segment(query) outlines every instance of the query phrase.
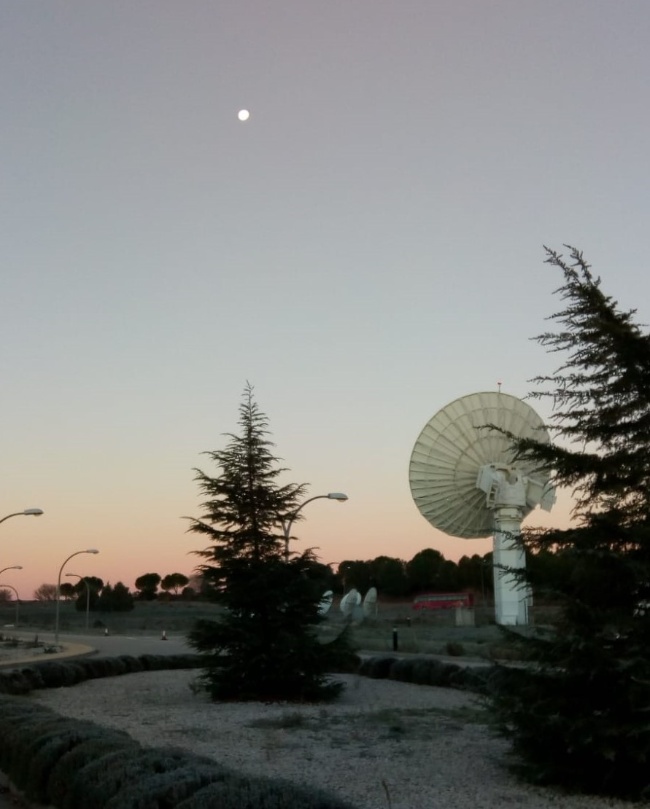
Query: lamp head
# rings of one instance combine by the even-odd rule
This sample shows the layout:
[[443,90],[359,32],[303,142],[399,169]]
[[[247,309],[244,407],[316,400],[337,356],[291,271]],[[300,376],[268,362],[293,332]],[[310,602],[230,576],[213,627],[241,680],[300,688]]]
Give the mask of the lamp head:
[[327,494],[327,498],[330,499],[340,501],[347,501],[349,497],[345,494],[340,492],[332,492]]
[[25,509],[22,513],[25,515],[41,516],[44,513],[42,509],[38,508],[27,508],[29,509]]
[[99,552],[99,550],[95,549],[88,549],[84,552],[87,553],[94,554],[98,554]]

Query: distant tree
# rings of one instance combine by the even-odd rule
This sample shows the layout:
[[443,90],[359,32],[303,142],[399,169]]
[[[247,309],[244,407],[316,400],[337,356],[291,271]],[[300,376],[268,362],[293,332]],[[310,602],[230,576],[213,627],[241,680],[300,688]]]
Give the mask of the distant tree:
[[130,611],[134,609],[134,599],[127,586],[119,580],[113,588],[113,611]]
[[567,587],[574,572],[574,561],[571,554],[566,548],[560,549],[545,548],[540,546],[533,547],[533,537],[536,532],[532,529],[528,529],[527,534],[529,545],[526,564],[527,573],[526,577],[533,590],[536,598],[546,598],[553,602],[558,592],[562,591]]
[[442,571],[441,580],[441,589],[454,592],[459,590],[461,586],[459,577],[458,566],[456,563],[451,560],[445,560]]
[[355,589],[361,593],[365,593],[374,583],[371,569],[370,562],[358,560],[343,560],[338,567],[338,575],[342,582],[345,593],[351,589]]
[[317,585],[322,591],[339,589],[339,582],[337,576],[329,565],[314,560],[306,565],[305,575]]
[[379,556],[369,563],[371,578],[377,588],[379,594],[394,598],[398,598],[406,596],[409,591],[409,587],[406,572],[406,566],[404,561],[400,559],[386,556]]
[[113,588],[111,584],[107,583],[102,590],[97,603],[97,610],[104,612],[112,611],[113,597]]
[[122,582],[118,582],[113,588],[109,583],[105,585],[99,597],[97,607],[100,612],[119,612],[130,611],[134,609],[134,599],[128,588]]
[[457,572],[458,586],[462,589],[468,589],[481,593],[486,596],[492,593],[493,589],[493,571],[492,552],[483,556],[476,554],[461,557],[457,565]]
[[170,589],[174,591],[174,595],[178,595],[179,588],[186,586],[189,581],[188,577],[181,573],[171,573],[164,577],[161,582],[161,587],[165,592],[169,593]]
[[410,593],[417,593],[429,591],[436,591],[440,592],[446,589],[442,584],[445,559],[441,552],[431,548],[427,548],[416,553],[411,560],[406,563],[406,572]]
[[192,588],[195,592],[200,593],[202,589],[203,583],[203,577],[193,572],[189,577],[188,586]]
[[62,582],[60,586],[60,594],[62,598],[66,600],[70,600],[74,597],[75,593],[75,589],[73,584],[69,582]]
[[38,601],[56,601],[57,585],[45,583],[39,586],[34,592],[34,599]]
[[209,582],[206,581],[203,576],[196,573],[194,573],[189,577],[188,588],[192,590],[195,598],[202,600],[209,600],[209,596],[211,589]]
[[76,582],[74,588],[77,597],[75,603],[75,607],[77,611],[85,611],[88,604],[90,610],[94,611],[98,609],[99,594],[104,586],[102,578],[91,576],[86,576]]
[[0,587],[0,603],[6,604],[12,601],[14,596],[13,591],[7,588]]
[[570,247],[570,259],[547,249],[547,262],[562,272],[563,284],[558,291],[565,307],[551,317],[556,327],[537,338],[548,350],[564,355],[555,373],[534,379],[533,397],[548,397],[554,405],[550,424],[556,440],[550,444],[510,436],[518,456],[554,470],[556,484],[572,488],[576,502],[573,527],[524,531],[524,540],[537,559],[524,576],[534,586],[545,574],[538,562],[550,562],[549,552],[568,565],[556,569],[550,582],[561,611],[555,630],[527,635],[508,633],[527,656],[529,665],[509,671],[505,687],[492,692],[493,710],[503,733],[511,739],[523,772],[538,782],[560,783],[568,788],[638,799],[650,796],[650,467],[650,337],[634,321],[634,311],[622,311],[615,300],[604,294],[579,250]]
[[152,600],[156,598],[157,593],[157,589],[161,581],[161,576],[156,573],[146,573],[138,577],[135,581],[135,587],[138,592],[138,597],[143,600]]
[[345,645],[345,636],[334,644],[320,644],[313,628],[322,620],[319,611],[322,590],[307,575],[315,558],[308,550],[285,561],[281,522],[296,514],[305,486],[279,483],[278,478],[285,470],[279,467],[268,439],[268,421],[255,402],[250,384],[246,387],[239,413],[240,435],[229,434],[227,448],[207,453],[219,470],[215,478],[195,469],[196,479],[205,498],[201,519],[192,519],[190,530],[208,537],[212,545],[196,553],[206,561],[199,569],[209,583],[213,599],[226,608],[218,621],[199,620],[189,635],[189,643],[206,658],[201,680],[214,699],[305,701],[332,699],[342,690],[342,684],[331,679],[328,672]]

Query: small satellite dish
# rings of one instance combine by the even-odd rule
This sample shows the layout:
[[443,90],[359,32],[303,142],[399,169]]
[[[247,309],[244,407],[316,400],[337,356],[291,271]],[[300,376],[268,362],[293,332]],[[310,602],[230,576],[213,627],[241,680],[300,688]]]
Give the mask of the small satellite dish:
[[328,589],[323,595],[320,602],[318,613],[321,616],[325,616],[329,611],[332,605],[333,599],[333,591]]
[[512,574],[508,575],[503,568],[524,569],[525,555],[518,538],[522,520],[538,505],[549,511],[556,499],[548,470],[541,469],[531,461],[515,460],[511,439],[493,427],[520,437],[548,443],[550,438],[540,417],[528,404],[513,396],[499,392],[484,392],[467,395],[450,403],[431,418],[418,437],[411,455],[409,477],[412,496],[422,515],[436,528],[448,534],[466,539],[494,535],[494,571],[496,618],[499,624],[526,624],[529,595]]
[[375,618],[377,614],[377,590],[375,587],[371,587],[367,592],[363,600],[363,615],[367,618]]
[[351,616],[355,608],[361,604],[361,596],[355,588],[353,588],[341,599],[340,608],[345,617],[349,617]]

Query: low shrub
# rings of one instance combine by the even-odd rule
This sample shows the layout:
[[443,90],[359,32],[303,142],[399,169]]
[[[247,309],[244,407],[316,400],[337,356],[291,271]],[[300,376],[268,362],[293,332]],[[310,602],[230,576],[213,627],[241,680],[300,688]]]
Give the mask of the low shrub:
[[[87,764],[78,774],[75,785],[65,804],[71,807],[105,807],[111,805],[118,807],[126,806],[125,802],[120,802],[125,794],[139,791],[139,787],[152,776],[164,774],[170,781],[181,767],[202,764],[217,767],[211,760],[199,758],[185,751],[161,748],[141,749],[136,756],[129,750],[123,750]],[[149,802],[147,806],[157,806],[157,803]]]
[[443,680],[443,673],[445,665],[438,660],[427,658],[419,658],[413,661],[412,681],[417,684],[439,686]]
[[77,681],[77,670],[72,667],[70,662],[49,661],[38,665],[45,688],[53,688],[74,685]]
[[378,657],[365,658],[360,665],[358,673],[364,676],[377,679],[383,679],[388,677],[391,666],[396,659],[395,657],[384,656]]
[[452,656],[463,656],[465,653],[465,649],[462,643],[452,641],[448,641],[445,645],[445,651],[447,655]]
[[235,774],[228,774],[221,779],[203,788],[190,797],[176,805],[176,809],[235,809],[299,809],[353,809],[350,804],[336,797],[315,789],[299,787],[288,781],[264,779],[251,779]]
[[[19,760],[13,770],[13,783],[24,791],[27,798],[40,803],[48,803],[50,774],[61,758],[84,742],[99,738],[105,738],[107,734],[105,729],[93,723],[74,720],[62,720],[55,726],[44,732],[34,735],[30,742],[25,745]],[[128,737],[125,733],[121,741],[123,747]]]
[[202,667],[206,664],[202,656],[194,654],[181,654],[177,655],[143,655],[139,657],[127,655],[112,657],[92,657],[74,660],[36,662],[28,667],[17,668],[0,671],[0,694],[17,695],[24,695],[35,689],[46,688],[68,687],[89,679],[120,675],[145,671],[176,669],[190,669]]
[[[140,657],[145,671],[153,671],[161,669],[164,666],[165,656],[161,655],[145,654]],[[169,656],[170,663],[174,656]]]
[[15,719],[8,725],[3,724],[3,732],[0,739],[0,770],[9,776],[14,783],[22,789],[23,783],[18,774],[22,763],[23,752],[31,739],[42,735],[52,730],[56,730],[62,727],[64,719],[51,712],[44,712],[31,715],[21,719]]
[[248,777],[227,769],[209,759],[171,748],[143,748],[125,733],[104,728],[91,722],[65,718],[39,704],[30,703],[19,697],[3,696],[0,700],[0,722],[4,732],[0,736],[0,768],[16,787],[24,791],[29,800],[64,809],[160,809],[164,807],[210,807],[260,809],[353,809],[349,804],[319,791],[296,787],[288,782]]
[[80,661],[83,665],[87,679],[92,679],[105,677],[111,675],[112,669],[110,661],[110,658],[94,657],[87,657]]
[[32,689],[32,684],[29,678],[18,668],[13,670],[0,672],[0,693],[17,695],[29,693]]
[[[104,787],[107,776],[110,784],[110,775],[114,772],[123,772],[130,762],[136,761],[142,752],[141,746],[133,747],[127,744],[117,747],[91,761],[86,762],[84,766],[74,772],[70,781],[67,785],[58,805],[62,809],[103,809],[106,799],[110,799],[114,793]],[[52,778],[52,792],[54,797],[54,788],[55,782]],[[56,769],[53,767],[53,776]],[[100,799],[103,794],[104,800]]]
[[443,662],[435,658],[414,657],[406,658],[384,657],[374,657],[363,660],[357,671],[360,675],[378,679],[385,678],[422,685],[461,689],[485,693],[492,688],[493,678],[507,676],[502,673],[495,673],[495,669],[509,671],[507,668],[489,665],[472,667]]
[[64,753],[52,767],[46,787],[50,802],[57,807],[69,807],[75,809],[75,795],[83,791],[84,768],[91,763],[102,762],[102,766],[109,766],[114,757],[136,757],[139,753],[142,747],[126,733],[116,730],[102,729],[103,733],[88,739],[80,740],[79,744]]
[[141,659],[137,657],[128,655],[120,655],[119,658],[125,667],[127,673],[135,673],[144,671],[144,665]]
[[43,688],[44,684],[42,676],[39,670],[36,666],[27,666],[19,669],[25,680],[29,685],[31,690]]
[[389,680],[390,679],[409,683],[414,682],[414,668],[415,660],[411,658],[400,658],[392,661],[388,673]]
[[176,807],[180,802],[189,798],[202,788],[225,778],[229,774],[212,761],[203,762],[196,757],[187,756],[185,763],[178,761],[178,766],[162,771],[151,772],[131,781],[116,792],[105,804],[106,809],[158,809],[158,807]]

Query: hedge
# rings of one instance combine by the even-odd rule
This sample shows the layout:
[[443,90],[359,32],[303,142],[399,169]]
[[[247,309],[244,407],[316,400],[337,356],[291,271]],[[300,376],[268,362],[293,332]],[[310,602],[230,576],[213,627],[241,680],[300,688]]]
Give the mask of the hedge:
[[63,809],[161,809],[178,806],[187,809],[210,807],[260,809],[355,809],[351,804],[319,790],[295,786],[290,782],[243,775],[222,766],[210,759],[172,748],[144,748],[127,734],[92,723],[63,717],[45,707],[14,696],[0,696],[0,768],[11,782],[28,800]]
[[73,686],[85,680],[145,671],[200,668],[206,663],[200,654],[158,655],[148,654],[137,657],[126,655],[105,658],[91,657],[71,660],[36,662],[26,666],[19,666],[12,669],[0,670],[0,694],[23,695],[37,689]]

